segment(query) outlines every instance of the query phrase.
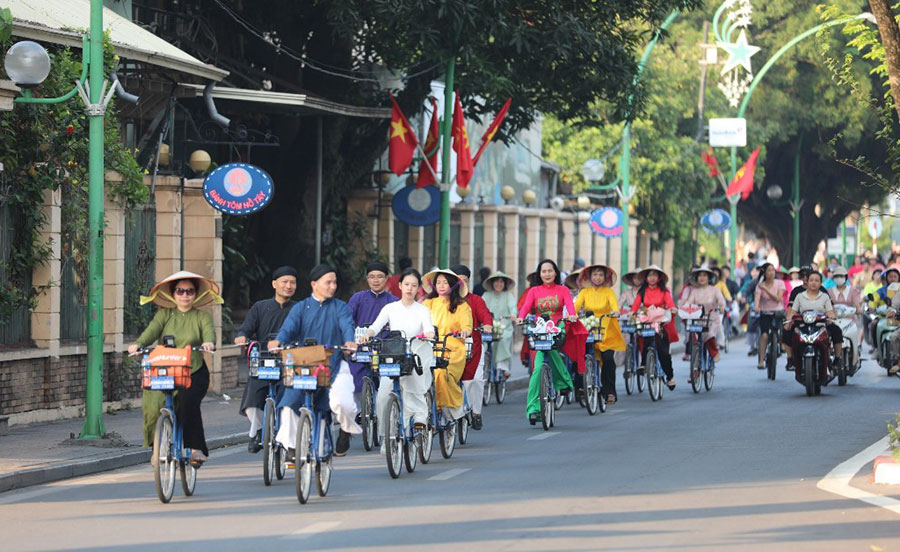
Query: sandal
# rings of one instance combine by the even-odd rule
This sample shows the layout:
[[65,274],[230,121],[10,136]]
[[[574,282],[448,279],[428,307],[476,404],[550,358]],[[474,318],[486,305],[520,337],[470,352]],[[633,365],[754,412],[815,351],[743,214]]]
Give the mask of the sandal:
[[757,367],[758,370],[765,370],[766,368],[764,364],[758,364]]
[[670,391],[675,389],[676,386],[674,378],[670,379],[669,379],[666,385]]
[[612,394],[607,395],[606,404],[609,405],[614,405],[616,402],[616,396]]

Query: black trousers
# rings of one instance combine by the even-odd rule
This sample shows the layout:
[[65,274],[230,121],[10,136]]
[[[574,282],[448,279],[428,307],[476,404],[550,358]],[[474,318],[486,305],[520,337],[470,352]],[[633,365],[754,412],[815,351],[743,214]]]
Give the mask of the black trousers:
[[616,388],[616,375],[615,352],[611,350],[601,352],[601,362],[602,360],[600,380],[601,378],[601,394],[605,397],[611,394],[617,397]]
[[183,389],[178,392],[175,398],[175,413],[183,429],[183,441],[186,448],[201,451],[205,456],[209,454],[205,437],[200,406],[202,401],[208,390],[209,384],[209,372],[205,362],[202,367],[191,375],[191,385],[190,389]]
[[[674,375],[671,355],[670,352],[670,344],[664,335],[658,335],[656,338],[656,351],[663,371],[668,379],[673,379]],[[642,363],[650,344],[649,340],[644,340]]]

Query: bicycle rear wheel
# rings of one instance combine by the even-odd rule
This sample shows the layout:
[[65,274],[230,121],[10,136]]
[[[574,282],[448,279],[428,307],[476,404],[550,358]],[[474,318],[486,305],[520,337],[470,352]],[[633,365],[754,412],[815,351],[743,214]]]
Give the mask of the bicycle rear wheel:
[[692,389],[694,393],[699,393],[702,387],[701,374],[700,375],[701,365],[701,349],[700,340],[698,340],[695,333],[691,338],[690,371],[690,378]]
[[374,393],[372,381],[368,376],[363,379],[363,390],[361,419],[363,427],[363,442],[365,451],[371,451],[373,447],[378,446],[377,439],[377,432],[375,411],[374,404]]
[[703,372],[704,386],[706,391],[710,391],[712,389],[715,377],[715,362],[710,358],[708,361],[707,369]]
[[652,401],[657,401],[661,399],[662,395],[662,387],[663,383],[657,367],[657,362],[656,351],[653,347],[649,347],[644,358],[644,364],[646,371],[648,392]]
[[540,367],[540,396],[541,418],[542,426],[545,431],[550,428],[552,414],[555,409],[554,401],[550,395],[551,389],[550,372],[551,366],[545,360]]
[[626,347],[623,377],[627,394],[632,395],[637,385],[637,380],[635,371],[635,367],[633,345],[629,343]]
[[275,412],[275,405],[273,399],[267,397],[265,405],[265,413],[263,431],[263,475],[264,485],[270,486],[273,479],[277,474],[276,470],[280,469],[279,462],[279,454],[277,454],[277,445],[274,440]]
[[507,380],[500,377],[494,386],[495,396],[498,404],[501,404],[505,401],[507,389]]
[[161,412],[156,424],[152,452],[155,463],[154,478],[159,499],[164,503],[168,503],[171,499],[174,491],[177,461],[172,454],[173,421],[170,412],[164,408]]
[[331,453],[333,447],[331,441],[331,434],[326,421],[321,419],[319,429],[319,443],[318,448],[323,454],[327,451],[329,453],[319,460],[317,450],[316,473],[317,490],[320,497],[326,496],[330,485],[333,469],[332,461],[333,457]]
[[595,360],[592,353],[585,354],[585,370],[583,382],[583,388],[584,398],[583,403],[586,408],[589,415],[592,416],[596,414],[599,409],[599,392],[595,378]]
[[452,455],[455,449],[456,443],[456,431],[457,425],[455,421],[447,422],[447,423],[440,432],[439,438],[442,455],[445,459],[449,459]]
[[188,461],[180,463],[179,467],[183,492],[184,492],[185,496],[191,496],[194,494],[196,483],[196,478],[197,468]]
[[492,353],[491,349],[486,347],[484,350],[484,361],[483,374],[484,378],[483,401],[483,406],[487,406],[490,403],[494,385],[495,385],[494,381],[496,373],[496,369],[491,367],[492,357]]
[[403,447],[404,464],[408,473],[413,473],[417,466],[418,452],[417,442],[414,438],[410,440],[404,440]]
[[312,482],[313,465],[312,434],[312,417],[310,411],[301,407],[295,445],[295,484],[298,501],[302,504],[306,504],[309,498]]
[[470,414],[466,414],[465,416],[461,418],[456,422],[458,426],[457,431],[458,441],[460,445],[465,445],[468,439],[470,423],[469,422],[469,418]]
[[402,424],[400,407],[400,403],[396,394],[390,393],[381,418],[384,432],[383,436],[383,440],[385,448],[388,471],[392,478],[397,478],[401,475],[402,461]]
[[426,403],[426,411],[427,415],[426,426],[419,434],[420,442],[418,448],[419,459],[423,464],[427,464],[430,460],[433,449],[434,429],[433,403],[434,399],[431,388],[425,393]]

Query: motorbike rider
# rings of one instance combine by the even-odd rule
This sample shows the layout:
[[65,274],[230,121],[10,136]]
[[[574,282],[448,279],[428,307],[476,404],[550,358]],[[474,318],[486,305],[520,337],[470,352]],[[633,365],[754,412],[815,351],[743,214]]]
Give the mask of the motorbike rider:
[[883,284],[877,291],[878,304],[891,304],[891,300],[888,296],[888,286],[893,283],[900,281],[900,272],[898,269],[891,267],[884,271],[882,275]]
[[[891,335],[890,339],[893,358],[900,359],[900,335],[900,331],[894,331]],[[897,316],[897,311],[900,310],[900,293],[896,293],[891,300],[890,307],[887,312],[888,318],[893,318]],[[889,375],[894,375],[900,372],[900,360],[888,369]]]
[[[806,290],[797,294],[786,314],[784,335],[792,338],[793,315],[812,310],[823,312],[828,320],[825,327],[832,341],[834,352],[834,367],[839,369],[841,365],[841,351],[843,340],[843,335],[841,330],[837,325],[832,323],[836,318],[834,307],[828,294],[822,288],[823,276],[818,270],[813,270],[808,273],[806,280]],[[789,359],[792,358],[791,346],[787,345],[785,349]]]
[[[862,301],[860,290],[849,285],[849,275],[847,269],[842,266],[837,266],[833,271],[832,277],[836,286],[828,291],[834,305],[844,305],[854,308],[858,314],[861,312],[861,305]],[[862,335],[861,326],[854,320],[857,332],[854,342],[854,356],[853,361],[856,363],[860,354],[859,347],[862,341]],[[854,330],[853,325],[848,329]]]

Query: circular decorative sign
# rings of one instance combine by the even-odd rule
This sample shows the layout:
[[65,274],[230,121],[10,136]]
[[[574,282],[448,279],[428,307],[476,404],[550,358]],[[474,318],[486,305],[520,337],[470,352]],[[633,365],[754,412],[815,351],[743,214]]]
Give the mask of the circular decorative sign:
[[604,237],[609,238],[620,236],[623,232],[623,218],[621,209],[613,207],[606,207],[593,211],[589,220],[589,226],[594,232]]
[[722,209],[713,209],[703,214],[701,218],[701,225],[706,232],[715,234],[722,233],[730,227],[731,223],[731,215]]
[[440,219],[440,205],[441,201],[440,192],[436,186],[426,186],[422,188],[416,188],[412,186],[406,186],[394,195],[392,202],[392,209],[395,215],[400,221],[412,226],[427,226],[437,223]]
[[274,194],[273,182],[271,176],[264,170],[256,166],[244,163],[229,163],[216,168],[205,178],[203,186],[204,197],[211,206],[221,212],[231,215],[248,215],[256,212],[268,205]]

